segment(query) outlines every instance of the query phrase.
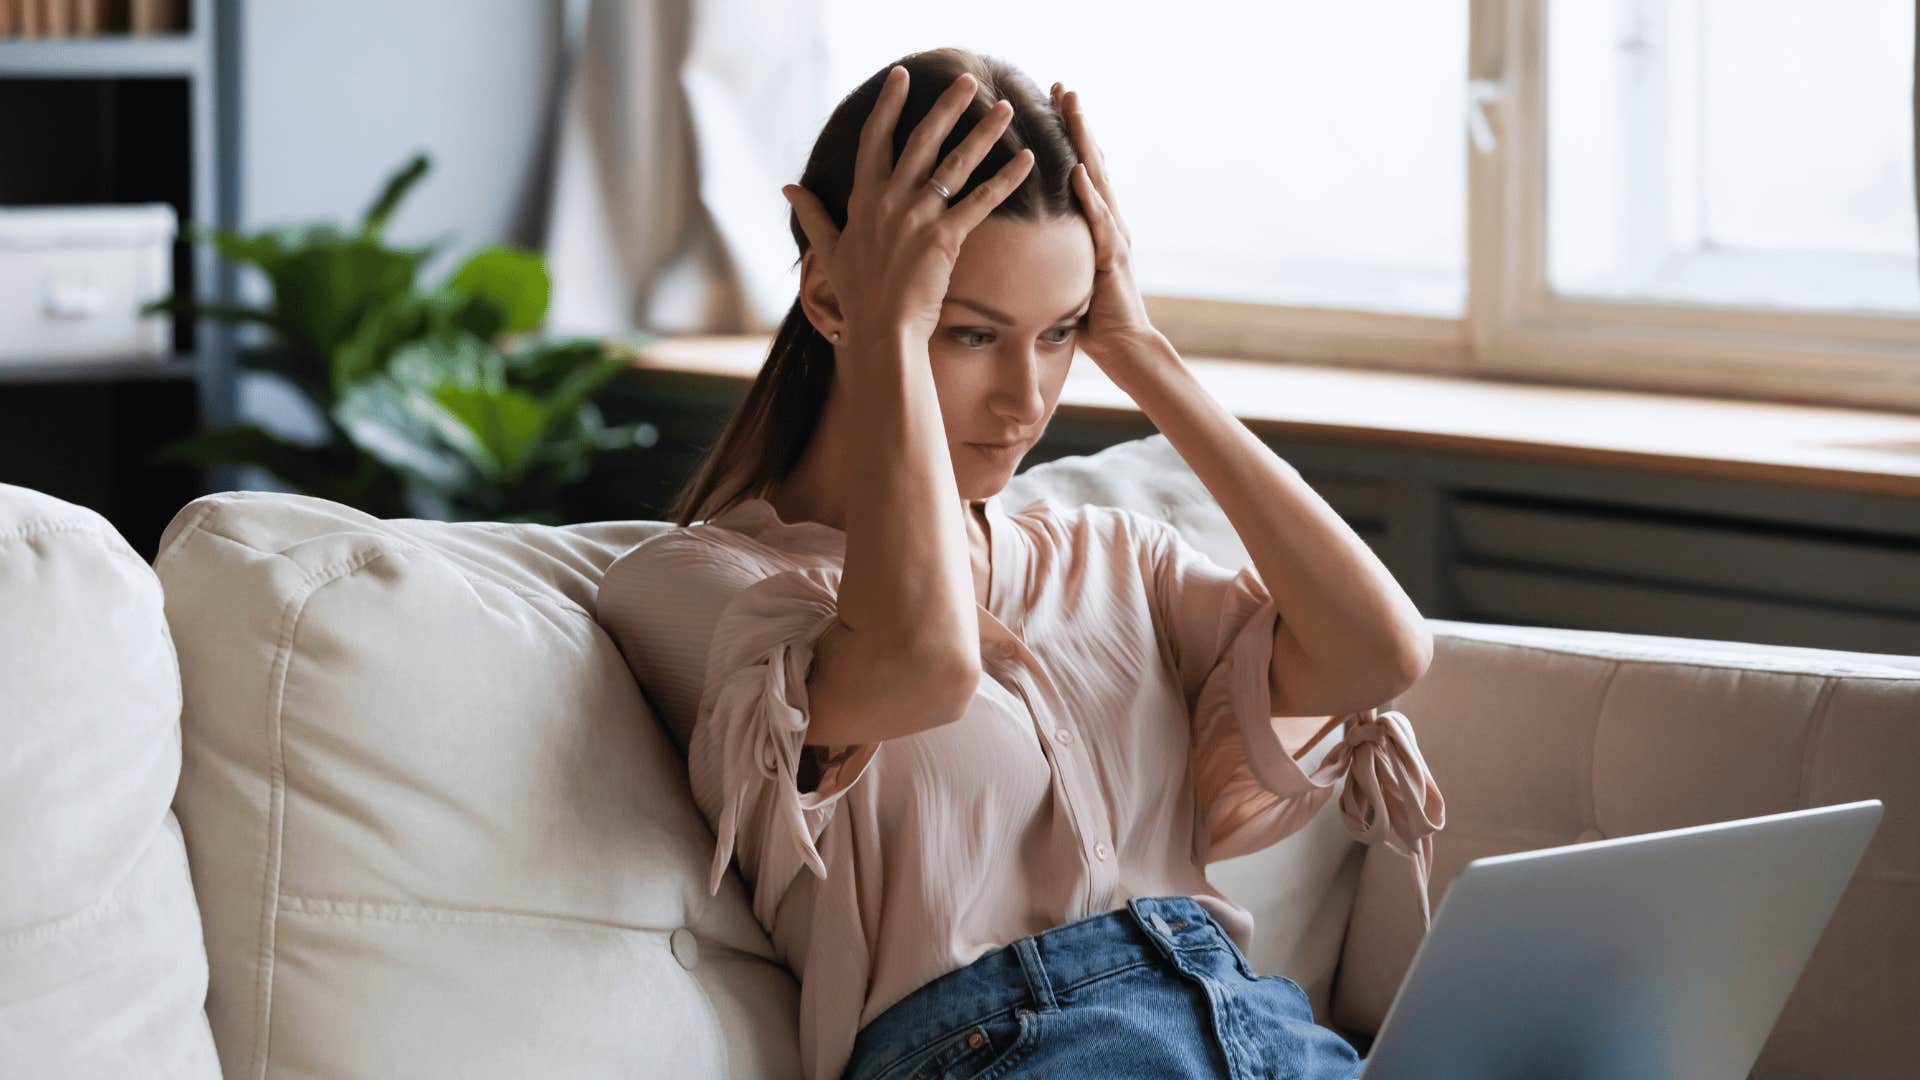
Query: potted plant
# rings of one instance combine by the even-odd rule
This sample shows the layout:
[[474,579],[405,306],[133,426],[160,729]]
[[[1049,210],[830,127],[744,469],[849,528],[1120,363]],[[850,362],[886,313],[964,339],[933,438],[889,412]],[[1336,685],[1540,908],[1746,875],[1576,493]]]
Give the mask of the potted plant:
[[256,424],[238,424],[208,431],[162,448],[160,457],[204,466],[258,465],[298,491],[353,505],[377,516],[560,522],[558,500],[602,452],[648,445],[649,424],[608,427],[591,398],[600,387],[631,364],[635,343],[592,338],[534,339],[548,306],[551,282],[540,254],[503,246],[480,248],[436,286],[417,284],[418,268],[438,250],[439,242],[416,248],[389,245],[382,232],[399,202],[430,168],[427,155],[418,153],[386,182],[355,230],[320,224],[271,228],[251,234],[194,228],[191,239],[212,242],[224,258],[259,268],[272,289],[271,307],[200,303],[175,294],[143,306],[143,314],[159,311],[267,328],[268,340],[238,350],[239,365],[278,376],[309,401],[326,425],[326,438],[312,443],[289,440]]

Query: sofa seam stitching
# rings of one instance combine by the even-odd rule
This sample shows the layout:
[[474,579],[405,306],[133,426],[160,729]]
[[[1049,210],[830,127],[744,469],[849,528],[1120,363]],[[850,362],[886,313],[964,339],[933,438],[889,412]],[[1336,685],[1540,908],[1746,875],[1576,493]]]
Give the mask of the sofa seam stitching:
[[286,684],[293,653],[292,645],[306,606],[321,587],[349,576],[389,553],[383,550],[362,551],[315,571],[299,583],[300,591],[288,599],[275,649],[273,700],[270,716],[272,756],[270,763],[267,847],[263,854],[263,900],[258,945],[254,1011],[260,1028],[255,1032],[253,1060],[249,1071],[264,1080],[270,1042],[275,941],[278,916],[279,883],[283,870],[285,814],[285,766],[283,722]]
[[1597,799],[1597,782],[1599,741],[1607,703],[1618,676],[1624,665],[1618,658],[1612,662],[1595,709],[1594,719],[1589,741],[1585,797],[1587,816],[1586,828],[1606,836],[1599,822]]
[[158,551],[152,565],[156,571],[162,562],[169,560],[194,532],[204,532],[213,535],[204,525],[205,518],[210,514],[215,506],[230,501],[215,495],[196,500],[197,506],[192,515],[183,523],[179,532],[165,547]]
[[[547,609],[569,612],[593,621],[595,616],[587,607],[562,595],[551,595],[473,575],[449,561],[445,564],[456,576],[469,585],[485,585],[515,596],[529,603],[538,603]],[[223,541],[255,554],[284,561],[297,567],[301,562],[283,551],[262,548],[218,530],[202,526],[197,521],[183,527],[182,534],[155,560],[154,569],[192,531]],[[362,534],[367,541],[384,546],[382,554],[412,556],[436,553],[432,546],[391,534],[374,532]],[[339,564],[333,563],[311,570],[299,580],[303,583],[332,569]],[[462,527],[483,523],[457,522]]]

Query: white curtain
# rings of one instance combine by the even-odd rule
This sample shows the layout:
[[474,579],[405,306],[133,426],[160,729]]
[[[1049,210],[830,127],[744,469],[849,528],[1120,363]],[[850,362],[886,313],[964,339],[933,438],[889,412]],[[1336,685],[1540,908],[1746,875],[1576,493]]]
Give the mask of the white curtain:
[[553,334],[603,334],[638,328],[660,332],[764,332],[773,328],[791,305],[798,278],[780,185],[798,180],[812,144],[831,107],[820,0],[570,0],[576,48],[561,115],[545,245],[554,287],[547,328]]

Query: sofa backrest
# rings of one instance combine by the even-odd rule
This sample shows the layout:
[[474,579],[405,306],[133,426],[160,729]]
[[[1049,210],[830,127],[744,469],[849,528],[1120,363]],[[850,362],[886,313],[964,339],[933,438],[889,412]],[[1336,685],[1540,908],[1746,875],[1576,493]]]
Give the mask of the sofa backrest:
[[29,489],[0,483],[0,1077],[221,1076],[204,1009],[208,971],[180,825],[170,807],[181,772],[180,682],[157,579],[144,561],[100,514]]
[[690,796],[683,767],[612,642],[589,615],[598,579],[613,558],[668,524],[643,521],[564,526],[382,521],[335,503],[295,495],[239,492],[207,496],[184,507],[163,535],[156,564],[183,667],[185,758],[178,800],[205,926],[211,977],[206,1007],[226,1076],[787,1075],[797,1055],[793,1025],[764,1022],[797,1010],[797,989],[755,923],[736,881],[710,901],[703,886],[712,839]]
[[[1426,676],[1400,699],[1447,801],[1447,825],[1436,837],[1432,894],[1436,910],[1450,881],[1474,858],[1873,798],[1884,802],[1880,825],[1755,1066],[1755,1077],[1908,1078],[1920,1014],[1920,657],[1598,632],[1433,620],[1437,654]],[[1420,911],[1399,867],[1383,851],[1369,850],[1340,968],[1332,1013],[1339,1025],[1375,1033],[1422,937]]]

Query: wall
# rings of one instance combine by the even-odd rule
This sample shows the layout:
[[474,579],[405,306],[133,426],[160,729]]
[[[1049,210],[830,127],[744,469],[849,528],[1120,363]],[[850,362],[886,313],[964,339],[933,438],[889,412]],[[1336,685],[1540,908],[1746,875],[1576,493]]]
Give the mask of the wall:
[[[423,268],[422,280],[437,280],[475,247],[504,241],[535,247],[543,226],[548,148],[564,64],[563,3],[558,0],[279,0],[241,4],[239,11],[238,221],[243,229],[321,219],[356,223],[388,177],[417,149],[431,154],[432,166],[388,225],[395,242],[417,244],[454,233],[445,253]],[[241,419],[262,423],[295,438],[316,433],[319,425],[298,396],[243,372],[236,405]],[[242,296],[253,300],[265,296],[263,282],[249,275],[241,280]],[[269,487],[250,476],[245,486]]]

